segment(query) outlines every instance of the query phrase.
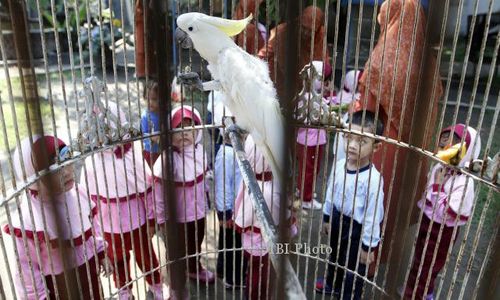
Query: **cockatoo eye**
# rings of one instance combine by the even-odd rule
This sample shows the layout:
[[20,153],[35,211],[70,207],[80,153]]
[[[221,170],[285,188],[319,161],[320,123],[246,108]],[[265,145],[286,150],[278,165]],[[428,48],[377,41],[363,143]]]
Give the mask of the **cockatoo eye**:
[[191,25],[189,28],[188,26],[188,30],[192,32],[193,31],[193,27]]

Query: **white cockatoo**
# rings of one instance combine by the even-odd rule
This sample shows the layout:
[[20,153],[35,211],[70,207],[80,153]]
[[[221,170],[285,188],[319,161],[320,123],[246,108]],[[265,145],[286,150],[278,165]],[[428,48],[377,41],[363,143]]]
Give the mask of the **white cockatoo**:
[[234,43],[231,37],[242,32],[251,19],[252,15],[242,20],[230,20],[193,12],[180,15],[177,19],[178,28],[176,32],[176,37],[183,47],[194,46],[195,50],[209,63],[208,68],[214,80],[203,84],[203,90],[217,89],[225,93],[224,104],[232,113],[235,117],[237,125],[251,135],[257,146],[271,166],[275,178],[282,176],[285,163],[285,156],[283,151],[284,121],[274,87],[269,75],[269,70],[266,62],[246,52]]

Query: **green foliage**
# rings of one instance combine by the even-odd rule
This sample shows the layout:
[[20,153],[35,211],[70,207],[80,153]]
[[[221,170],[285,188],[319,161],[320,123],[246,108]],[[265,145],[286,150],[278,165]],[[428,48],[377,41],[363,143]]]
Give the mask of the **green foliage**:
[[[69,25],[72,30],[76,30],[86,19],[87,12],[86,7],[82,2],[77,8],[78,2],[75,0],[67,0],[68,7],[67,8],[68,13],[66,16],[64,1],[60,0],[30,0],[28,1],[30,8],[38,12],[37,2],[39,3],[41,14],[44,21],[45,25],[49,26],[58,30],[62,29],[66,29],[66,19],[70,20],[69,21]],[[54,1],[54,9],[55,19],[53,18],[51,1]],[[76,24],[78,19],[80,24]]]

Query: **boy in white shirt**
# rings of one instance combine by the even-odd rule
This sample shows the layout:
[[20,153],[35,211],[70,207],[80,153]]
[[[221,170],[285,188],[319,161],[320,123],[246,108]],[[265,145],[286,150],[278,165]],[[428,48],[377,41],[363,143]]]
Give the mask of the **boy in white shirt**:
[[[368,267],[374,260],[374,251],[380,240],[380,224],[383,218],[384,209],[383,204],[383,179],[380,173],[371,163],[372,154],[380,148],[380,142],[365,136],[350,134],[344,134],[346,158],[338,161],[332,170],[329,178],[324,208],[324,217],[323,232],[327,234],[331,231],[330,244],[332,251],[326,279],[319,279],[316,283],[316,292],[328,294],[334,293],[338,299],[361,299],[363,287],[363,280],[352,272],[356,272],[361,276],[365,276]],[[383,125],[380,120],[375,121],[375,114],[367,110],[363,117],[363,111],[354,112],[349,122],[353,131],[383,135]],[[337,268],[331,263],[336,263],[342,267]],[[347,272],[342,268],[346,268]]]

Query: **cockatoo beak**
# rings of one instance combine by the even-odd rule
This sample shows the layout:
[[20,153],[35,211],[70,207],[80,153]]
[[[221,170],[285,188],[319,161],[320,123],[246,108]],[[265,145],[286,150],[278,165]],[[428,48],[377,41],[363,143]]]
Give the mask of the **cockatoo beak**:
[[193,48],[193,43],[191,39],[187,33],[178,27],[177,28],[175,34],[175,38],[177,42],[181,45],[182,48],[187,49]]

